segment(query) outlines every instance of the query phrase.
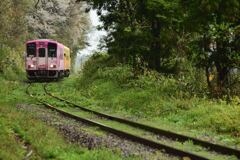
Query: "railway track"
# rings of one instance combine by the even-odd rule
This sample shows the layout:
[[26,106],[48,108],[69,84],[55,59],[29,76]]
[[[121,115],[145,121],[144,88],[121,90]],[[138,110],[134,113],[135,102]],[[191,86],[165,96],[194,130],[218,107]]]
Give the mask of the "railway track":
[[[240,152],[239,150],[212,143],[191,137],[175,133],[170,131],[164,130],[136,122],[121,118],[102,113],[86,108],[64,99],[60,97],[54,95],[47,90],[47,84],[44,85],[44,90],[46,94],[53,98],[63,102],[73,107],[77,108],[81,110],[95,115],[99,117],[114,121],[139,129],[170,139],[174,141],[182,142],[191,141],[193,144],[201,146],[205,148],[210,151],[211,151],[225,155],[234,155],[240,159]],[[163,150],[167,153],[171,155],[177,156],[181,158],[186,158],[204,160],[210,158],[193,153],[176,148],[157,141],[140,136],[124,131],[115,128],[110,126],[103,123],[99,123],[98,121],[89,119],[78,115],[75,115],[71,112],[64,111],[64,110],[52,105],[33,96],[29,91],[30,85],[27,89],[27,93],[45,106],[49,109],[56,111],[67,117],[86,123],[90,125],[96,126],[105,131],[115,134],[119,136],[142,144],[156,149]]]

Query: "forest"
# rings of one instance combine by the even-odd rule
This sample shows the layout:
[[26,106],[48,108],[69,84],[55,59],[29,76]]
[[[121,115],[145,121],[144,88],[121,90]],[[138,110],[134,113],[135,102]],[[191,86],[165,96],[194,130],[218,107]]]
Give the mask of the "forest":
[[[89,0],[89,2],[94,9],[97,9],[101,19],[105,23],[101,27],[109,32],[108,36],[104,39],[103,47],[108,48],[108,54],[117,59],[120,63],[129,64],[134,68],[136,74],[142,74],[145,69],[155,70],[165,75],[172,75],[179,78],[189,76],[194,76],[193,74],[205,76],[205,82],[212,97],[219,98],[225,95],[239,95],[239,77],[235,74],[239,74],[240,60],[240,2],[237,0],[221,1],[201,0],[122,0],[121,1],[115,0],[110,1],[98,0]],[[202,86],[191,86],[197,88]]]

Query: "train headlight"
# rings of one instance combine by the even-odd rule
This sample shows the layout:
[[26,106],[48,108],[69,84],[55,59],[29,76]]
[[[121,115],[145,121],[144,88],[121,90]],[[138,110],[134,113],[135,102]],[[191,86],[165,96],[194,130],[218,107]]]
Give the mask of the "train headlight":
[[50,68],[56,68],[56,65],[52,64],[51,63]]
[[36,67],[32,64],[28,66],[30,67],[28,68],[32,68]]

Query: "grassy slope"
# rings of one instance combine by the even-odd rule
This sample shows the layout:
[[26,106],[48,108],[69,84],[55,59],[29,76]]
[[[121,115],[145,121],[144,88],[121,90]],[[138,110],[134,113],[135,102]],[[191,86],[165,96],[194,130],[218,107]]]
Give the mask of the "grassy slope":
[[106,150],[101,150],[89,151],[85,149],[68,143],[59,135],[55,129],[46,126],[41,122],[37,120],[30,116],[26,116],[24,113],[20,113],[13,108],[6,106],[1,106],[0,111],[2,115],[0,119],[0,148],[1,146],[0,155],[1,159],[23,159],[27,155],[27,151],[22,147],[24,144],[16,140],[18,135],[21,139],[25,141],[25,143],[30,144],[33,149],[33,154],[30,158],[37,159],[83,159],[121,159],[119,157]]
[[217,141],[227,145],[235,145],[240,146],[240,109],[237,103],[228,104],[224,101],[221,100],[217,101],[210,100],[206,98],[201,98],[189,92],[173,78],[168,78],[161,76],[156,77],[151,75],[145,76],[141,76],[136,79],[132,79],[132,73],[130,68],[126,66],[105,67],[106,64],[102,63],[102,60],[96,59],[87,64],[87,68],[80,77],[73,77],[62,82],[61,88],[58,84],[52,85],[51,90],[54,91],[62,96],[73,99],[80,104],[96,109],[96,110],[137,119],[142,122],[148,123],[161,128],[164,128],[210,140]]
[[90,151],[86,149],[67,142],[64,139],[56,130],[46,125],[42,122],[34,118],[34,116],[24,112],[16,109],[16,104],[21,103],[21,104],[30,103],[34,103],[25,93],[27,85],[26,84],[22,84],[16,81],[7,81],[0,78],[1,89],[0,92],[0,148],[0,159],[22,159],[26,156],[29,151],[25,147],[24,149],[24,144],[30,144],[31,149],[34,151],[31,157],[33,159],[86,159],[93,160],[104,159],[122,159],[121,156],[106,149],[102,149],[94,150]]

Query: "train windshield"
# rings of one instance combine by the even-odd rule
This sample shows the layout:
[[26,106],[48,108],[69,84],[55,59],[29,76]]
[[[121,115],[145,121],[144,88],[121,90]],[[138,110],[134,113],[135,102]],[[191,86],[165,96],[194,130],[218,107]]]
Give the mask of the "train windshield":
[[48,57],[57,57],[57,44],[55,43],[48,43]]
[[45,48],[40,48],[39,51],[39,57],[45,57]]
[[28,58],[30,56],[35,56],[36,54],[36,43],[28,43],[27,46],[27,54]]

